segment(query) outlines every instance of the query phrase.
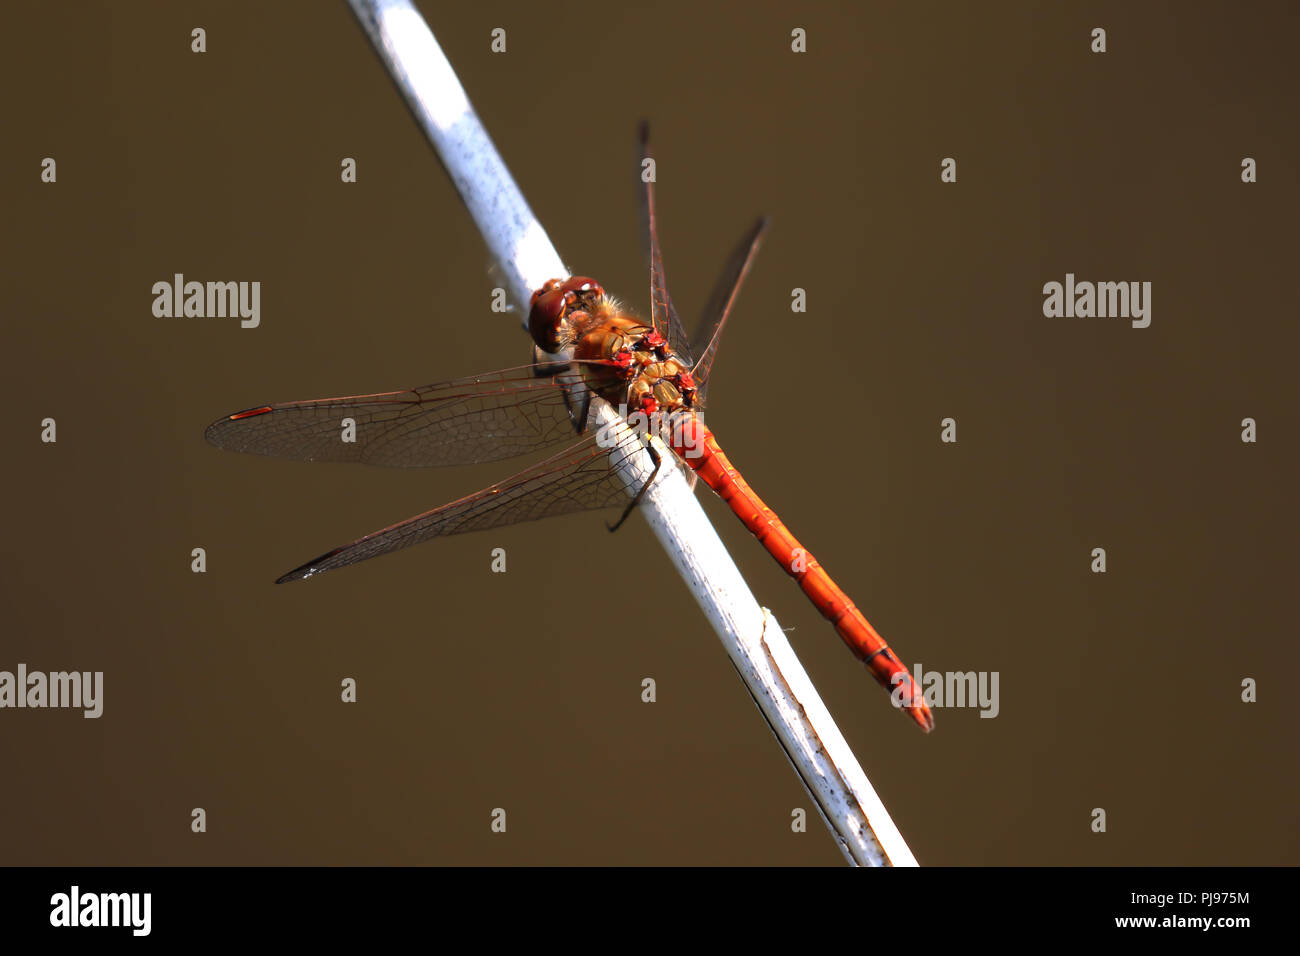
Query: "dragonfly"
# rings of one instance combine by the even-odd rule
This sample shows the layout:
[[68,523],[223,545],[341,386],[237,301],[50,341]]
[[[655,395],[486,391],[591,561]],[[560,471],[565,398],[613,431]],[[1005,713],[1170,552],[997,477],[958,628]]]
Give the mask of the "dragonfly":
[[[642,233],[650,271],[650,322],[637,318],[589,276],[550,279],[530,296],[528,326],[534,345],[532,364],[399,391],[254,406],[216,420],[205,431],[207,441],[222,449],[296,460],[346,462],[395,467],[455,466],[508,459],[569,442],[561,451],[485,489],[334,548],[279,577],[277,583],[302,580],[436,538],[583,511],[623,506],[622,515],[610,530],[622,524],[664,468],[681,468],[716,492],[791,577],[900,708],[928,733],[934,717],[904,664],[846,594],[749,485],[722,450],[702,415],[718,344],[769,223],[761,217],[747,231],[726,262],[693,335],[687,333],[669,295],[658,234],[648,131],[640,128]],[[647,479],[633,469],[633,451],[648,451],[655,467]],[[601,402],[618,411],[613,429],[596,412]]]

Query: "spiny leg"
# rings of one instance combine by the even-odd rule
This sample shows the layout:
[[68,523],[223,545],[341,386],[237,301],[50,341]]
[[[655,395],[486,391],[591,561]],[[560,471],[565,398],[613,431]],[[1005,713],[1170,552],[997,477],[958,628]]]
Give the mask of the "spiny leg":
[[645,446],[655,464],[653,471],[629,503],[619,519],[612,525],[607,524],[608,530],[612,533],[618,530],[637,506],[646,492],[657,476],[663,464],[662,457],[651,442]]

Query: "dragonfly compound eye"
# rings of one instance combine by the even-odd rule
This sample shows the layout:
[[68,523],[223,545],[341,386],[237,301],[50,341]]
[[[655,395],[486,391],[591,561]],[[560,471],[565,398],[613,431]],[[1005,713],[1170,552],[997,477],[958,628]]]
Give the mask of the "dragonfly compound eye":
[[546,352],[553,353],[560,351],[564,346],[564,340],[567,329],[566,317],[567,311],[566,294],[556,279],[533,294],[528,323],[530,333],[535,343]]
[[542,287],[533,292],[530,301],[530,310],[535,306],[539,298],[546,293],[553,292],[560,289],[562,284],[560,280],[556,279],[552,279],[544,283]]
[[603,287],[592,278],[573,276],[565,280],[551,279],[533,294],[530,302],[529,331],[536,344],[545,351],[555,353],[571,345],[574,333],[568,320],[570,315],[592,308],[594,304],[605,296]]
[[564,292],[581,293],[587,293],[592,295],[596,298],[604,298],[605,292],[600,283],[589,277],[573,276],[563,282],[559,286]]

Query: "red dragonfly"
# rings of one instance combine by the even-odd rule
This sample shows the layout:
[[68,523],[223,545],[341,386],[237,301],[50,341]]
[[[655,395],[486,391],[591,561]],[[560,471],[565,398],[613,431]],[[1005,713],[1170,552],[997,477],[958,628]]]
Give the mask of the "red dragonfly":
[[[644,182],[641,198],[650,265],[651,325],[631,316],[592,278],[552,279],[531,295],[529,329],[537,349],[562,358],[403,391],[257,406],[217,420],[204,433],[212,445],[231,450],[307,461],[341,461],[400,467],[439,466],[487,462],[517,456],[580,436],[578,441],[557,454],[479,492],[372,533],[326,553],[281,576],[277,583],[303,579],[435,538],[585,510],[625,505],[620,525],[665,465],[676,459],[717,492],[833,625],[847,645],[923,730],[933,729],[933,717],[904,665],[858,609],[734,468],[701,417],[709,376],[723,330],[767,225],[758,220],[731,254],[695,336],[688,337],[668,294],[657,233],[653,182]],[[629,502],[630,466],[610,445],[630,441],[650,452],[656,468]],[[607,401],[631,427],[613,436],[593,420],[595,400]],[[644,436],[652,430],[675,454],[667,461]],[[649,159],[648,136],[642,126],[641,154]]]

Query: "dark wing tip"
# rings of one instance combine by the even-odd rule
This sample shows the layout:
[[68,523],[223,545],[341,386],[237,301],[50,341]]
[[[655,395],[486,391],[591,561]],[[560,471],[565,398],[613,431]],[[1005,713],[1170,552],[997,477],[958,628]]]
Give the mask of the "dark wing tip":
[[345,548],[335,548],[280,576],[275,583],[279,584],[299,580],[305,580],[317,574],[323,573],[331,568],[323,566],[328,560],[341,552]]
[[771,217],[765,214],[758,216],[752,225],[744,241],[751,249],[761,243],[761,241],[770,227],[771,223]]

